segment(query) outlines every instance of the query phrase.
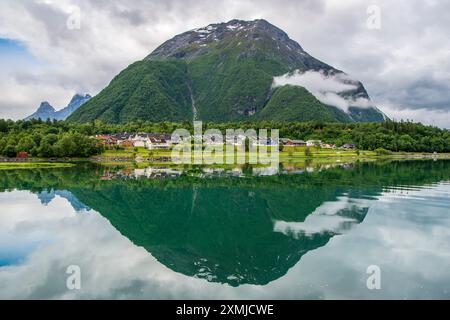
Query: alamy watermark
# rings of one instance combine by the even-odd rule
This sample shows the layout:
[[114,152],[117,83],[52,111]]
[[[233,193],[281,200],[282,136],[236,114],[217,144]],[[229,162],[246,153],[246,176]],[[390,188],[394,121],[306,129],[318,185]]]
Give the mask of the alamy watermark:
[[254,129],[227,129],[224,137],[219,129],[208,129],[203,134],[203,123],[200,121],[194,121],[194,135],[185,129],[178,129],[173,132],[171,139],[177,142],[172,151],[172,162],[178,164],[252,164],[258,164],[275,166],[279,166],[279,130],[275,129],[271,129],[269,138],[267,129],[260,129],[258,132]]
[[80,290],[81,288],[81,268],[77,265],[71,265],[67,267],[66,272],[69,275],[66,280],[66,286],[68,290]]
[[369,290],[380,290],[381,288],[381,270],[379,266],[375,265],[371,265],[367,267],[366,272],[369,276],[366,281],[366,285]]
[[69,30],[80,30],[81,28],[81,11],[80,7],[76,6],[71,6],[69,10],[69,15],[66,22],[66,25]]
[[370,5],[367,9],[366,11],[368,16],[366,23],[368,29],[371,30],[380,30],[381,28],[381,8],[377,5]]

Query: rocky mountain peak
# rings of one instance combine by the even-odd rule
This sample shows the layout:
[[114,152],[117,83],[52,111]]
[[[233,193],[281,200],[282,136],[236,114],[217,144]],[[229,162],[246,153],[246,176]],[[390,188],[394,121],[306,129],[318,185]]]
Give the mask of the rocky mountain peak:
[[92,98],[91,95],[87,94],[84,94],[76,93],[72,98],[69,104],[70,105],[76,103],[78,103],[80,101]]
[[53,119],[60,120],[64,120],[75,111],[83,104],[90,100],[92,97],[88,94],[80,94],[76,93],[72,98],[69,104],[65,107],[58,111],[46,101],[42,102],[36,112],[29,116],[23,120],[39,119],[46,120],[48,119],[53,120]]
[[55,112],[55,111],[54,107],[49,104],[49,102],[45,101],[43,102],[42,102],[38,108],[37,112]]
[[300,45],[289,37],[285,32],[263,19],[248,21],[234,19],[225,23],[212,24],[183,33],[165,42],[146,58],[148,60],[157,60],[167,58],[174,58],[188,60],[209,52],[213,49],[228,48],[226,49],[238,48],[241,52],[255,52],[258,48],[270,51],[270,54],[293,55],[307,55]]

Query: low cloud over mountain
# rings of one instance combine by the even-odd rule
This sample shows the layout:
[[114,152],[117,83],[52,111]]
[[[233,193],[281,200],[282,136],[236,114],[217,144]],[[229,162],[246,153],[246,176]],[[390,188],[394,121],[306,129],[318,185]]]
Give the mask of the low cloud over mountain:
[[274,78],[273,88],[285,85],[291,85],[304,87],[309,91],[321,102],[325,104],[338,107],[347,112],[350,107],[358,107],[363,108],[370,107],[374,107],[370,100],[364,97],[354,98],[356,97],[346,95],[347,93],[358,89],[359,83],[344,73],[340,73],[331,75],[327,75],[322,71],[308,71],[303,73],[297,70],[296,72],[287,74]]

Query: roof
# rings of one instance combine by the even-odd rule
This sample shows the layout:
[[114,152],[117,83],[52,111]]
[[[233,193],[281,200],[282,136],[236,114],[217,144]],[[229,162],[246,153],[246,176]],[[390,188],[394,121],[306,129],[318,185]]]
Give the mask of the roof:
[[160,137],[151,137],[147,138],[149,139],[151,143],[159,143],[166,144],[168,139],[167,139]]

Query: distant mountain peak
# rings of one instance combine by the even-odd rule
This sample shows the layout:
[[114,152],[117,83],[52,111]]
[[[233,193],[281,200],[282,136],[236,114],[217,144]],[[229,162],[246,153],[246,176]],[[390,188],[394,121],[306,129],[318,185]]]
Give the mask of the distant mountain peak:
[[25,118],[24,120],[38,119],[45,120],[49,119],[52,120],[56,119],[57,120],[65,120],[69,116],[81,106],[92,98],[88,93],[84,94],[76,93],[72,98],[67,106],[58,111],[46,101],[42,102],[35,113]]
[[49,102],[45,101],[43,102],[42,102],[38,108],[37,112],[54,112],[56,111],[53,106],[50,105]]
[[88,94],[76,93],[72,98],[69,104],[71,104],[81,100],[88,99],[92,98],[91,95]]

